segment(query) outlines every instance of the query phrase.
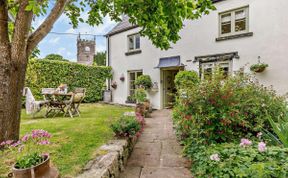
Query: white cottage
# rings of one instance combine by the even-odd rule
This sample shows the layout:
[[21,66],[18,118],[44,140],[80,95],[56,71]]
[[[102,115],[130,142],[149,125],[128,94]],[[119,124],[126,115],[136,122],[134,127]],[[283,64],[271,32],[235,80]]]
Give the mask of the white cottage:
[[217,10],[198,20],[192,21],[185,21],[185,26],[180,33],[182,39],[177,42],[172,48],[166,51],[162,51],[154,46],[148,39],[139,35],[140,28],[129,23],[127,16],[107,34],[108,54],[108,59],[107,64],[113,68],[113,80],[117,85],[117,89],[112,89],[112,102],[123,104],[127,103],[127,98],[134,93],[135,86],[133,82],[139,75],[146,74],[151,76],[153,82],[158,86],[158,90],[150,91],[149,95],[153,108],[158,109],[165,108],[171,100],[169,93],[173,92],[174,88],[174,78],[178,71],[182,69],[198,71],[200,76],[204,77],[206,73],[210,73],[214,65],[219,64],[228,74],[242,69],[246,72],[251,72],[249,69],[252,64],[256,64],[260,60],[270,66],[263,72],[255,75],[263,84],[268,86],[272,85],[281,94],[288,92],[288,13],[287,9],[288,5],[288,0],[282,0],[273,1],[269,0],[214,0]]

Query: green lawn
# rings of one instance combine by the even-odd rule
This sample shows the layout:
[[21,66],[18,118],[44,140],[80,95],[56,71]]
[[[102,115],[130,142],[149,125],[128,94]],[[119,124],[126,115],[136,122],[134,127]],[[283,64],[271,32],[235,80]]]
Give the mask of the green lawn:
[[[21,126],[21,135],[22,135],[34,129],[43,129],[49,131],[54,136],[50,139],[52,143],[49,147],[51,157],[53,164],[57,166],[60,171],[62,176],[75,176],[92,157],[93,159],[93,154],[97,148],[113,137],[113,134],[109,126],[112,121],[126,111],[131,111],[131,108],[117,106],[97,104],[86,104],[81,107],[81,117],[71,118],[66,117],[44,118],[39,118],[32,119],[31,116],[27,116],[23,110]],[[5,155],[0,152],[0,177],[6,176],[12,162],[11,155]]]

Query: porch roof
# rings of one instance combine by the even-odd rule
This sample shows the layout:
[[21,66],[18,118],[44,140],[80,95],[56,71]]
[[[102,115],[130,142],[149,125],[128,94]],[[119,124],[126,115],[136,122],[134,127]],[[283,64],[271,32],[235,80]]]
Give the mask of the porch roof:
[[174,57],[170,57],[160,58],[159,60],[159,64],[154,68],[162,68],[177,67],[181,67],[185,65],[183,64],[182,64],[180,60],[180,56],[172,56]]

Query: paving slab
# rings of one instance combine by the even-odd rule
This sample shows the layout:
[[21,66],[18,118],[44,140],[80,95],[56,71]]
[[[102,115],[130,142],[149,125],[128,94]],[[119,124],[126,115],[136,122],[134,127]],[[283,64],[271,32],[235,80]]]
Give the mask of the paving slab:
[[128,158],[127,164],[123,173],[121,173],[120,178],[191,178],[192,176],[190,172],[190,162],[185,158],[181,156],[182,148],[178,142],[176,138],[175,134],[173,130],[173,123],[171,117],[171,110],[159,110],[155,111],[151,114],[151,118],[146,118],[146,125],[144,131],[138,140],[129,159]]

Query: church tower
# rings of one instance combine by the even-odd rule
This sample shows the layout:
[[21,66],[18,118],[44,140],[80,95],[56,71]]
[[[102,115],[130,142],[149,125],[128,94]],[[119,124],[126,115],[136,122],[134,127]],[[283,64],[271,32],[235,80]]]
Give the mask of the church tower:
[[96,47],[95,38],[92,40],[81,39],[80,34],[79,35],[77,39],[77,63],[88,65],[92,65],[93,63],[94,55],[95,57]]

